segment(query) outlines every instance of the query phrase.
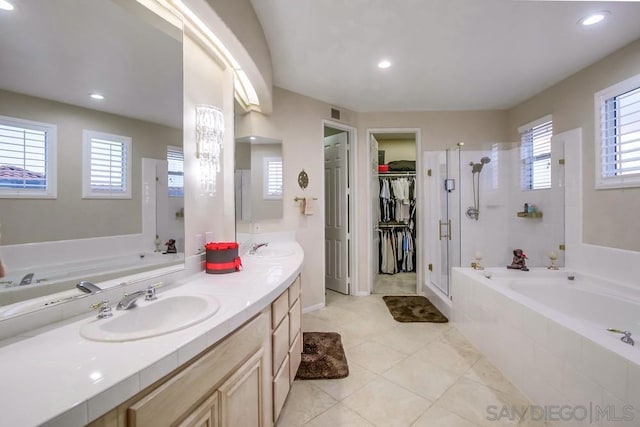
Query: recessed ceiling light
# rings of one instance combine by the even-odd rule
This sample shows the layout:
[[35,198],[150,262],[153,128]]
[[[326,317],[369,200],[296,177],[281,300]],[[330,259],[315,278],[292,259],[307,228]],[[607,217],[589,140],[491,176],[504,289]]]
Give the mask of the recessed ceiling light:
[[92,99],[99,100],[103,100],[105,98],[102,94],[96,93],[91,93],[90,96]]
[[0,0],[0,10],[3,10],[10,11],[14,10],[14,6],[6,0]]
[[250,140],[256,140],[256,137],[254,136],[250,136]]
[[381,60],[378,64],[378,68],[383,69],[389,68],[391,66],[391,62],[390,61],[385,59],[386,60]]
[[611,12],[606,11],[600,11],[591,14],[583,18],[579,21],[580,24],[584,26],[589,26],[594,25],[604,20],[610,13]]

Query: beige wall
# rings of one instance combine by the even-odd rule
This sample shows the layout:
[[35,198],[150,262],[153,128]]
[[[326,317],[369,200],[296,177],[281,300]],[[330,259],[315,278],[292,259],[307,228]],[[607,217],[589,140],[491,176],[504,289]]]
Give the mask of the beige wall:
[[251,144],[251,216],[253,222],[258,222],[262,220],[275,219],[280,219],[283,215],[283,204],[284,200],[265,200],[263,196],[264,174],[264,158],[269,157],[283,157],[282,152],[282,144]]
[[251,169],[251,144],[247,142],[248,143],[236,143],[235,150],[235,169],[240,170],[247,170]]
[[401,160],[416,160],[416,144],[415,140],[379,140],[379,144],[378,147],[379,151],[385,150],[385,163]]
[[512,140],[518,140],[517,127],[548,114],[553,114],[554,134],[581,127],[583,131],[583,238],[585,243],[631,250],[640,251],[640,228],[637,217],[640,210],[640,188],[595,190],[594,93],[632,76],[640,73],[640,39],[596,63],[573,75],[509,111],[509,129]]
[[[57,125],[57,199],[0,199],[0,222],[2,226],[2,243],[6,245],[25,243],[142,233],[141,174],[141,157],[166,159],[167,145],[182,146],[182,130],[120,116],[11,92],[0,91],[0,115]],[[112,200],[82,199],[82,129],[92,130],[132,137],[132,199]]]

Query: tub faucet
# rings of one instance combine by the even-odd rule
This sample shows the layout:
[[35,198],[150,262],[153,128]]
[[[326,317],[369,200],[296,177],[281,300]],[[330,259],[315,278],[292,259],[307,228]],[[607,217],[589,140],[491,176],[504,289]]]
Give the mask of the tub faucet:
[[262,242],[264,243],[257,243],[252,246],[252,248],[249,253],[251,254],[255,254],[258,249],[264,246],[268,246],[268,243],[266,242]]
[[631,337],[631,332],[627,331],[625,331],[613,328],[607,328],[607,331],[615,333],[622,334],[623,336],[619,339],[623,342],[632,346],[636,345],[634,341]]
[[19,286],[29,285],[31,284],[33,279],[34,273],[28,273],[23,277],[19,283]]
[[96,285],[90,282],[86,281],[82,281],[78,283],[77,282],[76,287],[78,289],[85,293],[94,294],[102,291],[103,290]]

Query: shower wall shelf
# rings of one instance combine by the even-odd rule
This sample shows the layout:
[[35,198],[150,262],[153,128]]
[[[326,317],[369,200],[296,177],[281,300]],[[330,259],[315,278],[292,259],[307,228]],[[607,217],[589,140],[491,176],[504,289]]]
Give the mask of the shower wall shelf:
[[543,217],[543,213],[541,212],[517,212],[517,217],[524,218],[541,218]]

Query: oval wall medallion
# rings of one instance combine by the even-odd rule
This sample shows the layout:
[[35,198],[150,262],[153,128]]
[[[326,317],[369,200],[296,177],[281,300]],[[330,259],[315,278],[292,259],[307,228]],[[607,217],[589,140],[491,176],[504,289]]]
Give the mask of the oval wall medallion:
[[301,189],[306,189],[308,185],[308,176],[304,169],[299,173],[298,178],[298,183]]

